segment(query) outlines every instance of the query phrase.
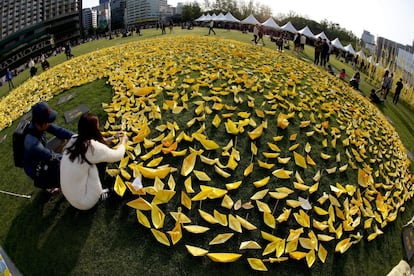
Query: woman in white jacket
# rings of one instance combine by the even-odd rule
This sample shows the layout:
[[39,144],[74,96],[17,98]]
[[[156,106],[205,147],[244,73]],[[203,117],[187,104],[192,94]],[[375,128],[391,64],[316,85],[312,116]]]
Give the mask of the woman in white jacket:
[[87,210],[92,208],[99,200],[102,194],[108,191],[103,189],[99,175],[104,173],[105,167],[101,163],[110,162],[115,162],[121,160],[125,153],[125,145],[129,138],[125,135],[120,134],[121,143],[116,149],[112,149],[106,145],[106,142],[99,129],[99,120],[97,116],[90,113],[82,115],[78,123],[78,134],[73,136],[66,145],[60,165],[60,176],[62,193],[72,206],[81,210]]

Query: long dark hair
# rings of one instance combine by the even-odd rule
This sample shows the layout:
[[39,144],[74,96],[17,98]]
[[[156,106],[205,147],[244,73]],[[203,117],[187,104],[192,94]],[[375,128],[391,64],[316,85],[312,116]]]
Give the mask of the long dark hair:
[[80,157],[80,163],[83,163],[85,160],[88,164],[92,164],[86,159],[85,155],[87,150],[90,145],[90,140],[92,139],[102,143],[106,145],[106,143],[99,129],[99,118],[95,115],[91,113],[86,113],[81,116],[78,123],[78,136],[75,142],[67,149],[67,153],[69,153],[69,158],[73,163],[76,158]]

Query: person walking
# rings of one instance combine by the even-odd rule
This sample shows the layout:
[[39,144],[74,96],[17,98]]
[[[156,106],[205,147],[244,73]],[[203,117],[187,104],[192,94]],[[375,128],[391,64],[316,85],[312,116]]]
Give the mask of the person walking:
[[258,24],[256,24],[253,29],[253,37],[254,37],[252,41],[254,41],[255,44],[257,44],[258,40],[259,32],[259,28]]
[[263,25],[259,25],[258,30],[258,38],[257,42],[259,42],[261,39],[263,46],[265,46],[265,42],[264,42],[263,38],[265,31],[264,27]]
[[208,34],[209,36],[211,32],[213,32],[215,36],[216,34],[214,30],[214,22],[212,19],[209,24],[209,30]]
[[9,89],[10,91],[13,87],[14,88],[13,78],[13,74],[11,70],[8,68],[7,67],[6,76],[6,80],[8,83]]
[[400,78],[398,82],[396,84],[396,88],[395,93],[393,99],[393,103],[396,104],[398,103],[399,97],[401,92],[403,88],[402,78]]

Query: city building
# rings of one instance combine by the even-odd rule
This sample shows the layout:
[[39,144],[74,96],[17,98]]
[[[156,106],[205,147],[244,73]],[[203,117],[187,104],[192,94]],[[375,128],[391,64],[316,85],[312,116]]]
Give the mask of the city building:
[[368,31],[364,30],[362,36],[361,35],[361,40],[363,43],[363,45],[371,54],[374,53],[376,45],[375,44],[375,36],[373,35]]
[[125,23],[126,27],[134,26],[134,25],[146,22],[166,21],[172,14],[169,11],[167,3],[167,0],[126,0],[125,11]]
[[72,41],[79,38],[82,21],[80,15],[82,4],[82,0],[0,0],[0,75],[4,74],[6,68],[16,68],[22,64],[26,63],[29,58],[38,56],[42,54],[50,51],[57,46],[63,45],[68,41]]
[[85,32],[86,32],[92,28],[96,29],[98,26],[97,21],[98,23],[98,18],[97,20],[98,14],[98,10],[94,8],[87,8],[82,10],[83,26]]

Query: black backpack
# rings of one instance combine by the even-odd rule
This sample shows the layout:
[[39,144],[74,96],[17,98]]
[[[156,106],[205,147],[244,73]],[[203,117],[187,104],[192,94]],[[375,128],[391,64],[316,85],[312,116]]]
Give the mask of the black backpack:
[[14,164],[17,167],[23,168],[24,164],[23,160],[24,148],[24,143],[25,137],[28,132],[30,121],[23,119],[22,119],[13,133],[12,141],[13,149]]

